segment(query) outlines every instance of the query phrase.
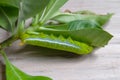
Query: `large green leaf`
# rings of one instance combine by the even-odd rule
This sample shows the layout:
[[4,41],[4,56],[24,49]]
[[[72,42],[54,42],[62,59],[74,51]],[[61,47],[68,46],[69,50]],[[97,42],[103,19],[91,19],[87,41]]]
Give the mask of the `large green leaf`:
[[38,27],[39,28],[30,29],[27,31],[28,33],[37,32],[35,33],[43,32],[47,34],[53,34],[59,36],[57,35],[62,35],[66,37],[70,36],[73,40],[76,40],[80,42],[84,42],[88,44],[93,46],[100,47],[106,45],[108,42],[112,37],[112,35],[100,28],[98,24],[97,26],[97,24],[93,22],[92,24],[92,22],[87,20],[88,21],[84,21],[79,20],[71,22],[70,23],[58,26],[54,25],[55,26]]
[[0,27],[7,30],[8,31],[12,32],[14,29],[16,20],[17,20],[19,10],[18,7],[19,9],[20,0],[1,0],[0,3]]
[[98,15],[94,13],[87,11],[78,11],[80,12],[68,13],[60,13],[57,15],[53,17],[52,16],[52,20],[59,21],[57,22],[64,23],[68,23],[75,20],[89,20],[93,21],[97,23],[101,26],[102,26],[107,22],[109,22],[107,21],[111,18],[112,14],[102,15]]
[[0,0],[0,6],[10,6],[14,7],[19,8],[19,4],[21,0]]
[[[40,22],[41,22],[43,23],[46,22],[50,18],[52,17],[52,16],[56,11],[58,11],[68,0],[50,0],[49,4],[47,5],[47,7],[43,10],[43,12],[42,12],[42,16],[40,16]],[[41,15],[41,14],[40,15]]]
[[0,7],[0,27],[1,27],[7,30],[8,31],[12,32],[14,29],[15,23],[17,19],[18,15],[18,10],[19,12],[18,8],[12,7]]
[[40,76],[31,76],[23,72],[10,63],[10,62],[4,52],[2,51],[3,56],[6,64],[6,74],[7,80],[53,80],[49,78],[48,77]]

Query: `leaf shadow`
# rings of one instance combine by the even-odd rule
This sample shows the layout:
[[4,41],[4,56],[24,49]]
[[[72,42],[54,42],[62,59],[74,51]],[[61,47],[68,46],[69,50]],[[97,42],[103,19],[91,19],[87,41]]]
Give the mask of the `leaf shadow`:
[[76,57],[74,58],[81,57],[81,55],[79,55],[69,52],[58,50],[52,49],[41,47],[29,45],[27,45],[25,46],[19,50],[15,52],[18,54],[23,54],[21,53],[29,54],[30,57],[30,55],[33,56],[37,55],[40,56],[53,57],[59,57],[57,56],[62,57],[68,58],[72,58]]
[[18,50],[14,53],[20,54],[27,55],[25,56],[32,57],[39,57],[44,56],[42,57],[49,58],[47,57],[52,58],[58,58],[58,57],[62,59],[66,59],[69,60],[67,59],[71,60],[75,60],[76,62],[76,60],[81,61],[85,61],[83,60],[90,59],[94,60],[98,57],[96,56],[95,55],[91,53],[87,55],[80,55],[69,52],[58,50],[52,49],[41,47],[34,46],[28,45],[27,45],[25,46],[19,50]]

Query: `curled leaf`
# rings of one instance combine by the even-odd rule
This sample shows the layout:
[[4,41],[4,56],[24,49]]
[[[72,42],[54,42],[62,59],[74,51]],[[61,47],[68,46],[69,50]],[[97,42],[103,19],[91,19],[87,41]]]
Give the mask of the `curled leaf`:
[[101,26],[102,26],[107,22],[108,22],[111,17],[113,14],[99,15],[96,14],[92,12],[86,11],[78,11],[80,12],[66,13],[60,13],[57,15],[53,17],[52,16],[52,20],[59,21],[57,22],[64,23],[68,23],[75,20],[90,20],[95,22]]

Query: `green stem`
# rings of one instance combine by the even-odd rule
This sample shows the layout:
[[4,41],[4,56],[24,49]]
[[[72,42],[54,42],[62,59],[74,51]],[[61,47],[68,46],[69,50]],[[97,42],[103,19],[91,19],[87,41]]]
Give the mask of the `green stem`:
[[0,52],[2,55],[5,61],[5,62],[9,62],[9,61],[6,55],[5,51],[1,50],[0,51]]
[[[15,41],[19,39],[18,37],[14,35],[15,36],[12,36],[6,40],[1,43],[0,44],[0,54],[5,58],[3,59],[8,60],[4,51],[2,50],[5,48],[9,46]],[[6,73],[5,67],[6,66],[2,65],[2,69],[3,73],[1,73],[2,75],[2,80],[6,80],[6,75],[5,71]],[[7,62],[6,60],[5,62]]]
[[11,36],[11,37],[1,43],[0,44],[0,50],[1,50],[11,45],[14,41],[18,40],[18,37],[16,36]]

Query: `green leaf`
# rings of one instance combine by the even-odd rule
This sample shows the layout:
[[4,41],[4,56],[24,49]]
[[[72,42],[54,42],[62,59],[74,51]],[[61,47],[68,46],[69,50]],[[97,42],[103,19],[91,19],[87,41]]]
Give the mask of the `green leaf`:
[[[76,21],[72,21],[66,24],[52,25],[45,25],[44,28],[48,29],[57,30],[66,30],[64,31],[69,30],[70,31],[83,29],[86,28],[97,28],[102,29],[100,25],[97,23],[93,21],[89,20],[74,20]],[[43,28],[43,27],[39,27],[40,29]]]
[[[23,30],[25,26],[20,26],[22,23],[23,22],[27,19],[35,16],[39,13],[40,13],[44,10],[42,9],[45,9],[48,4],[49,4],[50,0],[32,0],[26,1],[28,0],[22,0],[20,4],[19,17],[18,18],[17,31],[16,31],[18,35],[20,35],[22,34],[18,32],[21,32],[21,29]],[[21,27],[22,27],[23,28],[21,28]]]
[[19,6],[20,0],[1,0],[0,3],[0,27],[8,31],[12,32],[14,30],[16,19],[17,21],[18,14],[19,8],[18,10]]
[[52,15],[62,7],[68,0],[50,0],[49,4],[47,6],[40,15],[42,14],[42,16],[40,16],[40,22],[44,23],[45,22],[52,17]]
[[32,34],[26,33],[28,34],[24,34],[21,36],[23,43],[34,45],[39,46],[50,48],[60,50],[71,52],[78,54],[86,54],[90,53],[93,49],[92,47],[82,42],[81,42],[74,40],[69,36],[67,38],[61,35],[57,36],[53,35],[55,34],[49,33],[51,34],[37,33],[38,34],[34,33]]
[[0,6],[10,6],[14,7],[19,8],[19,4],[21,0],[0,0]]
[[49,78],[48,77],[40,76],[31,76],[23,72],[10,63],[10,62],[7,57],[3,51],[1,51],[2,54],[4,58],[6,65],[6,74],[7,80],[53,80]]
[[64,23],[68,23],[75,20],[89,20],[93,21],[97,23],[101,26],[103,26],[107,21],[108,23],[108,21],[111,17],[113,14],[102,15],[98,15],[94,13],[87,11],[78,11],[80,12],[68,13],[62,13],[57,15],[52,18],[52,20],[59,21],[57,22]]
[[88,21],[78,20],[76,21],[74,21],[67,24],[56,26],[57,25],[52,26],[40,27],[32,29],[30,29],[26,32],[28,33],[37,32],[35,33],[43,32],[47,34],[53,34],[59,36],[57,35],[61,35],[67,37],[69,36],[74,40],[81,42],[83,42],[89,45],[97,47],[105,46],[112,37],[112,35],[100,28],[98,24],[97,26],[97,24],[93,22],[92,24],[92,22],[87,20]]
[[20,10],[19,14],[20,12],[19,16],[19,20],[21,23],[21,21],[34,16],[39,13],[44,9],[45,9],[45,8],[48,4],[50,0],[28,0],[30,1],[26,0],[22,0],[20,4]]
[[8,31],[12,32],[14,29],[15,23],[17,19],[18,15],[18,10],[19,12],[18,8],[12,7],[0,7],[0,27],[7,30]]
[[[9,31],[13,31],[13,30],[15,26],[14,24],[15,24],[16,19],[18,19],[18,25],[24,20],[26,19],[34,16],[40,12],[44,9],[45,9],[46,5],[48,4],[50,0],[28,0],[30,1],[24,0],[2,0],[4,1],[0,1],[0,6],[2,6],[2,8],[0,10],[0,17],[2,17],[0,21],[0,26],[5,29]],[[18,14],[19,12],[19,16],[18,18]]]

